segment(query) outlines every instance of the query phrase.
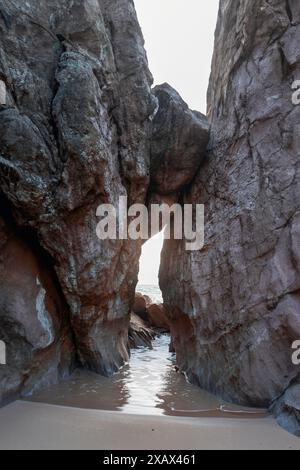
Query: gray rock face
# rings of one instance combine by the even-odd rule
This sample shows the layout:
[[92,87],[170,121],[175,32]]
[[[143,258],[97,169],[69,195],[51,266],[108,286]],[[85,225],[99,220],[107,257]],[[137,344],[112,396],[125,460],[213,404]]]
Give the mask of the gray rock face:
[[[59,283],[68,306],[79,359],[86,367],[107,374],[115,372],[128,356],[128,331],[129,315],[137,278],[140,244],[127,241],[109,241],[100,243],[96,235],[96,209],[100,203],[112,203],[117,206],[119,195],[128,196],[130,202],[141,202],[145,200],[149,182],[151,117],[156,107],[156,100],[151,91],[152,78],[147,66],[142,35],[137,21],[133,2],[125,0],[109,1],[86,0],[41,2],[30,0],[26,2],[3,0],[0,7],[0,77],[6,86],[6,104],[0,107],[0,177],[1,189],[18,224],[30,227],[41,245],[53,260]],[[32,324],[32,335],[45,337],[37,318],[37,312],[28,304],[25,322]],[[0,308],[0,325],[13,313]],[[47,344],[41,344],[42,349],[47,349]],[[5,288],[1,285],[1,297]]]
[[[117,207],[120,196],[127,196],[129,204],[146,202],[150,179],[151,142],[159,100],[151,90],[152,78],[148,68],[141,32],[132,0],[54,0],[50,2],[3,0],[0,6],[0,73],[1,93],[0,116],[0,195],[6,210],[1,215],[4,227],[16,224],[30,231],[39,252],[26,260],[17,280],[11,282],[7,272],[19,264],[19,252],[10,258],[12,267],[3,259],[0,270],[3,281],[0,285],[0,333],[13,348],[13,358],[24,352],[25,362],[12,359],[12,364],[1,368],[2,377],[13,376],[11,382],[1,379],[1,391],[5,396],[30,391],[30,385],[24,387],[24,375],[33,388],[39,382],[36,377],[37,361],[42,364],[38,373],[42,376],[52,371],[51,382],[70,369],[73,363],[74,347],[81,365],[107,375],[114,373],[128,358],[128,326],[137,278],[141,245],[140,241],[112,240],[100,242],[96,235],[97,207],[103,203],[110,203]],[[183,148],[190,134],[193,139],[191,156],[185,151],[187,170],[184,182],[177,184],[177,190],[195,174],[203,154],[202,139],[197,137],[197,116],[189,111],[176,94],[175,104],[162,103],[170,109],[170,118],[182,126],[181,133],[177,138],[178,148]],[[55,270],[60,298],[64,305],[64,313],[56,306],[53,314],[43,307],[48,288],[36,284],[38,268],[33,269],[32,264],[41,262],[40,255],[50,270]],[[65,336],[74,338],[64,365],[60,366]],[[67,332],[58,325],[57,317],[69,318]],[[170,155],[165,159],[164,148],[159,148],[159,157],[166,160],[170,170]],[[29,303],[25,280],[31,278],[29,291],[33,300]],[[174,164],[178,157],[175,151],[175,132],[171,139],[174,150]],[[9,245],[14,242],[14,231],[7,236]],[[23,232],[18,232],[18,240],[24,243]],[[166,132],[171,124],[166,123]]]
[[300,437],[300,385],[295,385],[290,387],[284,395],[278,400],[276,402],[272,408],[272,410],[279,424],[288,431]]
[[154,119],[153,132],[151,142],[151,192],[164,196],[177,195],[181,190],[191,182],[206,155],[206,150],[209,139],[209,124],[207,118],[198,112],[189,110],[188,106],[174,89],[167,84],[156,86],[153,91],[158,100],[159,106]]
[[180,366],[194,382],[233,401],[248,405],[267,406],[300,378],[300,368],[292,363],[292,343],[300,337],[300,177],[299,158],[300,106],[293,105],[291,84],[300,76],[300,63],[297,45],[300,40],[300,2],[249,0],[238,2],[232,0],[221,0],[211,78],[208,96],[211,131],[209,158],[205,162],[192,185],[185,193],[184,202],[206,204],[205,248],[199,252],[186,253],[183,242],[172,241],[165,244],[160,276],[164,299],[169,309],[176,351]]

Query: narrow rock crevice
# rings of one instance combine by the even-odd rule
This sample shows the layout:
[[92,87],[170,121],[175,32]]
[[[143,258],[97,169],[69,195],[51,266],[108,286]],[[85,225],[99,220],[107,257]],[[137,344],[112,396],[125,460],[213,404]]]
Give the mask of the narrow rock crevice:
[[[292,363],[292,344],[300,335],[299,321],[300,305],[299,291],[300,281],[300,262],[297,247],[300,227],[297,213],[299,205],[299,170],[297,162],[298,110],[291,102],[291,83],[300,71],[299,56],[294,45],[299,33],[292,22],[300,16],[300,7],[297,2],[275,1],[243,1],[236,9],[236,1],[222,0],[220,6],[208,100],[208,106],[211,128],[208,158],[184,198],[186,203],[205,203],[206,218],[205,231],[206,244],[201,252],[187,253],[182,242],[167,242],[163,249],[160,279],[164,300],[170,315],[171,327],[176,337],[174,344],[181,370],[202,387],[237,403],[254,406],[268,406],[286,389],[290,410],[283,412],[279,405],[276,414],[280,422],[281,413],[287,429],[294,432],[298,407],[295,388],[289,396],[290,384],[299,381],[300,368]],[[183,318],[187,335],[181,333]],[[293,417],[289,423],[289,411]]]
[[[152,89],[153,79],[148,67],[143,38],[132,1],[122,0],[27,2],[3,0],[0,9],[0,74],[7,86],[7,104],[0,107],[0,177],[3,217],[0,213],[1,246],[0,265],[0,333],[10,342],[8,367],[1,370],[0,402],[50,383],[69,373],[77,356],[81,366],[106,375],[114,374],[128,359],[128,331],[137,278],[141,241],[123,240],[100,241],[97,237],[97,208],[102,202],[117,207],[120,196],[127,196],[129,203],[205,204],[205,248],[201,251],[187,252],[184,239],[165,242],[160,271],[160,282],[180,368],[199,385],[233,401],[250,405],[269,404],[284,392],[275,416],[283,416],[288,429],[288,414],[298,417],[297,390],[287,385],[299,379],[299,369],[291,363],[291,343],[300,334],[299,321],[300,304],[299,209],[299,108],[292,104],[291,80],[300,76],[299,41],[300,3],[283,0],[221,0],[208,96],[208,119],[200,113],[190,110],[175,90],[166,83]],[[147,333],[142,329],[142,337],[147,341]]]

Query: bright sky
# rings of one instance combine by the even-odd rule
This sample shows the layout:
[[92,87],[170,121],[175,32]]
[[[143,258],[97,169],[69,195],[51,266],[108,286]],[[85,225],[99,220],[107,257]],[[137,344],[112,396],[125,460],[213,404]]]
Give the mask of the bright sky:
[[156,84],[167,82],[178,91],[191,108],[206,113],[206,95],[210,72],[214,41],[214,33],[217,19],[219,0],[209,0],[205,2],[201,0],[134,0],[137,12],[146,43],[146,48],[148,55],[149,65]]
[[146,285],[158,285],[158,275],[160,263],[160,256],[163,244],[163,235],[164,234],[160,233],[145,243],[142,249],[142,255],[140,261],[139,284]]
[[[154,77],[155,84],[167,82],[178,91],[191,108],[206,113],[206,95],[210,72],[214,40],[214,34],[217,18],[219,0],[210,0],[206,2],[198,0],[135,0],[136,8],[145,39],[150,69]],[[163,237],[161,233],[145,244],[141,252],[139,284],[157,284],[161,250],[163,242]]]

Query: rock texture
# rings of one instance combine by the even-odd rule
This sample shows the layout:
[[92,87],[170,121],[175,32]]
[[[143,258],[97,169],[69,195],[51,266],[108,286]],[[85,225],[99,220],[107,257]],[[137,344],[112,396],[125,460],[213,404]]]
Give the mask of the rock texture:
[[149,296],[141,294],[142,293],[136,293],[135,296],[135,300],[132,309],[132,311],[142,319],[146,321],[148,316],[147,312],[147,309],[152,302]]
[[170,326],[167,314],[167,312],[163,304],[152,304],[147,308],[148,320],[149,322],[152,327],[157,328],[165,332],[169,332],[170,330]]
[[190,110],[187,105],[173,88],[167,84],[163,84],[155,87],[153,91],[158,100],[159,106],[154,121],[152,138],[151,139],[151,192],[164,196],[178,195],[182,190],[186,186],[191,182],[204,159],[206,155],[206,150],[209,139],[209,124],[207,118],[199,112]]
[[96,236],[96,208],[101,203],[117,204],[119,195],[128,195],[130,202],[143,202],[147,192],[150,163],[149,135],[156,103],[150,89],[152,79],[148,70],[142,37],[132,2],[127,0],[107,1],[87,0],[40,2],[33,0],[26,2],[4,0],[1,4],[0,27],[1,46],[0,53],[0,75],[7,85],[7,104],[0,109],[0,173],[1,189],[12,207],[18,224],[30,226],[38,236],[39,242],[53,259],[59,282],[70,309],[71,321],[80,362],[90,369],[107,374],[114,373],[128,356],[127,345],[127,328],[138,268],[139,244],[125,241],[111,241],[101,244]]
[[166,309],[165,309],[163,304],[153,304],[151,299],[146,295],[140,293],[136,293],[135,297],[135,301],[133,305],[133,313],[142,319],[147,324],[153,328],[157,330],[163,330],[166,332],[170,332],[170,327]]
[[[151,92],[152,78],[148,68],[143,39],[132,0],[54,0],[50,2],[9,0],[2,0],[0,7],[0,73],[1,93],[0,116],[0,196],[7,211],[2,216],[3,228],[14,224],[18,233],[16,242],[14,231],[2,237],[8,245],[26,242],[22,230],[28,231],[29,239],[33,238],[38,254],[28,255],[16,279],[11,280],[13,268],[4,261],[0,271],[4,280],[0,286],[0,332],[8,344],[14,343],[14,351],[26,351],[24,362],[18,359],[0,370],[4,374],[13,366],[16,378],[13,387],[1,380],[1,392],[12,396],[10,390],[30,390],[25,383],[37,384],[36,371],[40,376],[50,370],[58,376],[72,366],[73,357],[71,353],[63,367],[59,365],[64,355],[64,337],[72,337],[77,359],[82,366],[106,375],[113,374],[128,358],[128,327],[137,279],[141,243],[137,241],[111,240],[100,242],[96,235],[97,218],[96,211],[100,204],[111,203],[117,207],[119,196],[128,196],[128,204],[145,202],[148,197],[152,154],[155,149],[153,160],[165,158],[171,171],[170,155],[164,156],[157,129],[160,118],[159,101],[163,92],[163,105],[170,109],[170,120],[164,132],[172,130],[173,118],[178,123],[170,139],[175,152],[176,144],[188,167],[184,184],[195,174],[205,149],[196,147],[204,142],[197,137],[197,115],[190,112],[177,95],[171,90]],[[64,306],[44,307],[47,290],[39,274],[38,263],[43,262],[56,278],[59,297]],[[25,256],[25,248],[16,251],[16,258],[10,255],[9,261],[17,266]],[[192,136],[191,151],[184,148],[188,136]],[[174,95],[176,103],[172,104],[165,94]],[[30,283],[28,294],[21,281]],[[68,335],[63,329],[68,318]],[[179,124],[182,128],[180,136],[176,136]],[[33,297],[24,307],[29,294]]]
[[280,399],[276,401],[275,405],[271,408],[280,425],[300,438],[300,385],[294,385],[289,388]]
[[156,337],[156,332],[144,321],[137,315],[135,313],[131,313],[129,328],[128,334],[129,340],[129,349],[135,349],[141,347],[145,347],[152,348],[152,340]]
[[25,394],[52,383],[70,374],[75,361],[75,350],[72,339],[69,318],[69,311],[61,291],[54,271],[46,261],[48,256],[36,245],[31,233],[20,232],[13,226],[6,223],[0,215],[0,313],[0,338],[5,342],[7,364],[0,366],[0,403],[5,403],[20,394]]
[[298,46],[300,39],[300,3],[295,1],[271,0],[267,2],[263,0],[221,0],[208,98],[208,108],[211,125],[209,156],[192,184],[185,193],[184,202],[205,204],[206,215],[205,246],[201,252],[186,252],[181,241],[168,241],[164,248],[160,277],[164,301],[168,305],[175,347],[180,367],[193,382],[230,400],[248,405],[267,406],[300,378],[300,368],[292,363],[291,345],[300,335],[300,169],[299,165],[300,107],[293,105],[291,85],[300,75],[300,59]]
[[0,10],[0,338],[5,340],[8,350],[8,364],[0,367],[0,403],[67,375],[75,363],[105,375],[113,374],[129,357],[128,330],[137,278],[141,241],[98,241],[96,208],[102,203],[118,204],[119,196],[128,196],[128,203],[174,202],[203,203],[206,208],[206,244],[201,252],[185,252],[185,241],[170,241],[164,244],[160,280],[179,364],[189,379],[227,399],[247,405],[264,406],[272,404],[275,413],[288,429],[295,430],[295,419],[299,419],[298,394],[300,367],[292,365],[292,343],[300,338],[300,179],[299,171],[300,107],[292,104],[292,82],[300,78],[300,3],[292,0],[221,0],[208,98],[208,113],[212,130],[204,116],[189,109],[176,92],[166,84],[151,90],[152,80],[132,0],[54,0],[50,2],[1,0]]

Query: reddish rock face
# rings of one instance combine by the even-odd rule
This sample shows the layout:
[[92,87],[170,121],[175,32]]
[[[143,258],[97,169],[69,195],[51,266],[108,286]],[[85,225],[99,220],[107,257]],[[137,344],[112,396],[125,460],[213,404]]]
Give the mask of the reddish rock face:
[[148,316],[148,320],[152,326],[161,329],[168,331],[170,330],[170,325],[167,314],[166,310],[162,304],[151,304],[147,309]]
[[43,251],[27,243],[0,217],[0,246],[1,250],[0,263],[0,337],[6,344],[6,364],[0,366],[0,402],[4,402],[18,395],[19,392],[26,393],[55,382],[69,373],[75,363],[75,350],[72,342],[69,318],[69,310],[60,290],[55,274],[43,260]]
[[[192,178],[200,165],[208,138],[208,125],[204,118],[190,112],[175,91],[166,87],[153,93],[151,89],[152,78],[148,68],[141,31],[137,21],[133,2],[126,0],[88,0],[39,2],[30,0],[0,3],[0,79],[5,85],[7,98],[0,103],[0,196],[4,195],[13,218],[19,227],[29,227],[38,244],[49,255],[57,276],[59,288],[67,304],[70,318],[69,333],[73,336],[78,359],[83,367],[110,376],[128,359],[128,337],[129,315],[134,299],[141,245],[140,241],[115,240],[99,241],[96,234],[97,218],[96,211],[99,204],[110,203],[117,207],[120,196],[127,196],[129,204],[147,202],[151,196],[149,189],[151,164],[161,160],[164,175],[156,181],[171,181],[174,175],[171,158],[186,176],[176,184],[176,200],[182,186]],[[60,316],[42,308],[47,295],[32,274],[10,270],[7,275],[5,298],[11,297],[11,305],[18,306],[8,314],[19,324],[24,343],[43,355],[55,349],[58,358],[64,350],[64,333],[59,329]],[[165,123],[164,134],[171,132],[172,155],[165,152],[166,148],[158,131],[163,110],[167,110],[171,122]],[[29,384],[35,385],[35,356],[28,356],[26,368]],[[0,309],[0,328],[7,331],[6,309]],[[51,362],[51,373],[58,375],[58,360]],[[16,383],[20,384],[24,367],[20,362]],[[1,382],[2,389],[8,394],[11,387]],[[27,260],[23,267],[30,271],[31,263]],[[155,191],[167,192],[155,183]],[[47,372],[47,366],[42,365],[39,373]],[[23,290],[14,292],[20,282]],[[7,264],[3,268],[3,277],[8,269]]]
[[210,154],[183,199],[185,203],[204,203],[206,212],[205,245],[203,251],[190,253],[185,251],[183,243],[173,241],[165,243],[160,277],[164,300],[170,313],[175,347],[180,365],[190,379],[230,400],[249,405],[268,405],[293,384],[300,382],[300,368],[292,364],[292,342],[300,338],[300,244],[300,211],[299,136],[300,107],[293,105],[291,85],[300,74],[300,62],[294,46],[295,40],[300,41],[300,3],[277,0],[266,2],[261,0],[237,2],[233,0],[221,0],[210,85],[208,107],[211,123]]
[[129,349],[133,349],[141,347],[145,347],[152,348],[152,341],[155,337],[156,333],[150,326],[137,315],[135,313],[131,313],[130,320],[129,330],[128,334],[129,342]]
[[147,309],[151,304],[152,302],[149,296],[139,293],[135,293],[135,301],[132,309],[135,314],[136,314],[145,320],[147,319]]
[[[151,117],[156,107],[156,100],[150,89],[152,79],[148,69],[141,33],[132,2],[118,0],[113,2],[88,0],[72,2],[65,1],[37,2],[29,0],[26,4],[22,2],[1,4],[0,35],[3,52],[0,61],[0,75],[6,83],[7,95],[6,105],[0,107],[0,172],[1,190],[5,195],[19,224],[31,227],[44,248],[52,257],[61,288],[69,305],[72,328],[75,335],[78,355],[82,365],[104,374],[113,374],[128,358],[127,335],[129,313],[133,298],[137,278],[140,243],[128,241],[99,241],[96,234],[97,219],[96,210],[100,203],[111,203],[117,206],[119,196],[127,195],[130,203],[145,201],[149,181]],[[32,334],[38,335],[39,324],[32,324]]]

